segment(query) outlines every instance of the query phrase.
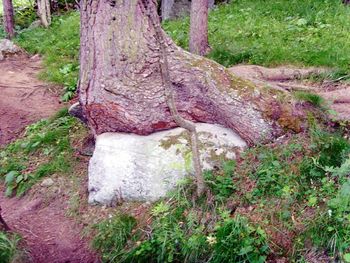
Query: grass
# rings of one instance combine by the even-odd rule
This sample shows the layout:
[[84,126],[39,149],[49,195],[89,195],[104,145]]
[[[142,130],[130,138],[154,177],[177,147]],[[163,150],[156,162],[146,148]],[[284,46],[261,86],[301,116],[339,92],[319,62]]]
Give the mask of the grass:
[[[213,51],[208,56],[227,67],[239,63],[246,63],[273,66],[281,64],[293,64],[305,66],[322,66],[331,67],[343,72],[349,72],[350,50],[350,42],[348,24],[350,17],[350,9],[341,4],[338,0],[321,1],[313,0],[281,0],[275,1],[253,0],[238,0],[217,8],[210,13],[209,20],[209,41]],[[188,38],[189,18],[175,21],[169,21],[164,24],[165,29],[178,44],[184,48],[188,48]]]
[[313,105],[320,108],[324,105],[325,101],[320,95],[309,92],[297,91],[298,92],[294,92],[294,96],[299,100],[311,103]]
[[8,146],[0,151],[0,176],[4,179],[6,187],[6,195],[11,196],[15,193],[20,196],[30,189],[32,186],[42,178],[57,173],[68,173],[74,160],[72,157],[73,150],[70,141],[70,137],[73,132],[77,133],[82,127],[74,117],[69,117],[66,109],[59,112],[55,116],[50,119],[40,121],[27,127],[24,138],[18,140]]
[[6,263],[19,262],[22,258],[23,260],[23,253],[19,248],[19,243],[20,239],[18,235],[9,233],[1,232],[0,233],[0,262]]

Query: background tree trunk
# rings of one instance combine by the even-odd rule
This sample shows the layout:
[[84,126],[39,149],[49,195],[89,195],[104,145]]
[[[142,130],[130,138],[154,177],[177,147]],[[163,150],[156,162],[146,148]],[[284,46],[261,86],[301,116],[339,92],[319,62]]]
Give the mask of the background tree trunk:
[[[81,58],[80,75],[79,99],[92,131],[96,134],[107,132],[128,132],[145,135],[162,130],[177,127],[166,102],[163,83],[160,68],[160,49],[156,39],[154,28],[149,18],[141,0],[119,1],[82,0],[81,9]],[[274,91],[273,97],[270,90],[259,90],[254,85],[235,76],[222,66],[210,60],[187,52],[176,46],[170,38],[165,36],[165,44],[168,57],[170,77],[174,94],[176,107],[182,118],[196,122],[217,123],[234,130],[246,141],[251,144],[267,141],[282,133],[284,127],[294,127],[297,131],[300,127],[298,117],[294,117],[293,107],[285,103],[281,105],[278,100],[278,94]]]
[[51,23],[51,11],[50,0],[37,0],[38,12],[38,16],[40,17],[41,23],[44,27],[48,27]]
[[166,20],[170,18],[171,16],[172,9],[174,4],[174,0],[162,0],[161,5],[161,16],[162,20]]
[[210,50],[208,40],[208,0],[192,0],[191,6],[190,23],[190,33],[189,48],[191,53],[197,54],[202,56],[207,54]]
[[15,36],[14,25],[14,11],[13,7],[12,0],[3,0],[3,4],[4,22],[4,28],[7,35],[7,38],[11,39],[12,38]]

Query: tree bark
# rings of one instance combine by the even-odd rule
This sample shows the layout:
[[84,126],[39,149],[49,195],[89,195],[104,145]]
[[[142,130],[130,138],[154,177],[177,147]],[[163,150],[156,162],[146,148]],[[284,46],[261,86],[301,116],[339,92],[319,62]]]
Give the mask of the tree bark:
[[208,0],[192,0],[191,4],[190,27],[190,33],[189,48],[190,52],[202,56],[207,54],[210,50],[208,39]]
[[51,23],[51,9],[50,0],[37,0],[38,12],[39,18],[40,16],[41,24],[45,27],[49,27],[49,26]]
[[162,0],[161,3],[161,16],[162,20],[166,20],[170,18],[171,16],[172,9],[175,1],[173,0]]
[[14,11],[13,7],[12,0],[3,0],[3,4],[4,22],[4,28],[8,39],[12,39],[15,35],[14,24]]
[[[172,116],[165,97],[160,65],[161,55],[154,28],[147,14],[144,3],[140,0],[121,1],[97,0],[81,0],[81,54],[79,99],[90,127],[95,135],[107,132],[125,132],[145,135],[158,131],[178,127]],[[232,129],[250,144],[254,144],[271,140],[282,133],[285,127],[298,131],[300,127],[299,117],[294,115],[293,107],[285,103],[279,103],[280,96],[277,91],[262,90],[230,73],[226,68],[208,59],[189,53],[178,47],[164,34],[172,86],[176,107],[181,117],[187,120],[195,122],[217,123]],[[154,10],[156,5],[152,2]]]
[[153,28],[155,32],[155,36],[157,40],[159,45],[160,55],[160,72],[164,87],[164,93],[166,100],[168,106],[172,116],[176,124],[185,129],[189,132],[190,136],[191,145],[192,153],[192,159],[195,172],[196,181],[197,187],[197,196],[200,197],[205,190],[205,182],[202,171],[202,167],[200,159],[198,133],[197,133],[195,124],[191,121],[184,119],[179,113],[176,104],[170,76],[167,49],[166,51],[165,37],[162,31],[161,25],[158,20],[158,15],[154,11],[152,3],[147,2],[145,7],[146,7],[148,15],[153,25]]

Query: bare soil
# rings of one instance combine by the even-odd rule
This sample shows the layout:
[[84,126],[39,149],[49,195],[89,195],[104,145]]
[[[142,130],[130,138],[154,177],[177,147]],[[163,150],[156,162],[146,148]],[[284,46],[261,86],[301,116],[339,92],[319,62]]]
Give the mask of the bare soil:
[[[73,186],[68,186],[70,182],[58,183],[59,179],[55,179],[55,185],[49,187],[35,186],[29,194],[22,198],[4,198],[4,189],[0,187],[0,202],[3,217],[12,230],[22,235],[24,248],[28,253],[28,258],[19,260],[22,263],[26,262],[45,263],[88,263],[99,262],[98,256],[89,248],[89,237],[82,238],[83,225],[78,223],[75,219],[66,215],[69,208],[69,196],[66,191],[72,192]],[[55,87],[42,81],[37,78],[38,74],[42,68],[40,57],[36,56],[30,58],[24,54],[20,54],[8,58],[0,63],[0,147],[20,136],[26,126],[43,118],[51,116],[61,107]]]
[[0,146],[11,141],[22,133],[26,126],[34,122],[52,115],[61,107],[57,94],[55,92],[55,87],[38,79],[37,76],[42,67],[40,57],[36,56],[30,58],[24,54],[14,56],[10,57],[0,62]]

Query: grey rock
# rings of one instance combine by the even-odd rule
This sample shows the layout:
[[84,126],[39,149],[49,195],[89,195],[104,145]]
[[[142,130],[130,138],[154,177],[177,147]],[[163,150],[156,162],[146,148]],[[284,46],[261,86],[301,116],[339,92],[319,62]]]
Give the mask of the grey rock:
[[0,60],[3,60],[5,57],[6,56],[10,54],[15,54],[21,52],[21,49],[18,47],[11,41],[7,39],[0,39]]
[[82,106],[77,102],[70,106],[68,112],[71,116],[75,117],[81,121],[82,122],[86,124],[87,122],[87,120],[83,112]]
[[54,183],[53,179],[49,178],[45,179],[44,179],[40,185],[43,187],[49,187],[53,185]]
[[[181,128],[159,132],[146,136],[141,136],[133,134],[117,133],[107,133],[97,136],[95,150],[89,164],[89,204],[98,203],[106,205],[113,205],[123,200],[136,201],[154,201],[166,195],[168,191],[173,189],[180,180],[189,175],[193,175],[193,170],[188,132]],[[225,159],[234,159],[236,151],[245,147],[246,143],[235,133],[231,130],[218,125],[200,123],[196,125],[199,137],[201,158],[204,169],[211,169],[216,166],[220,166]]]
[[32,29],[40,27],[42,25],[40,20],[36,20],[34,21],[29,25],[28,29]]

